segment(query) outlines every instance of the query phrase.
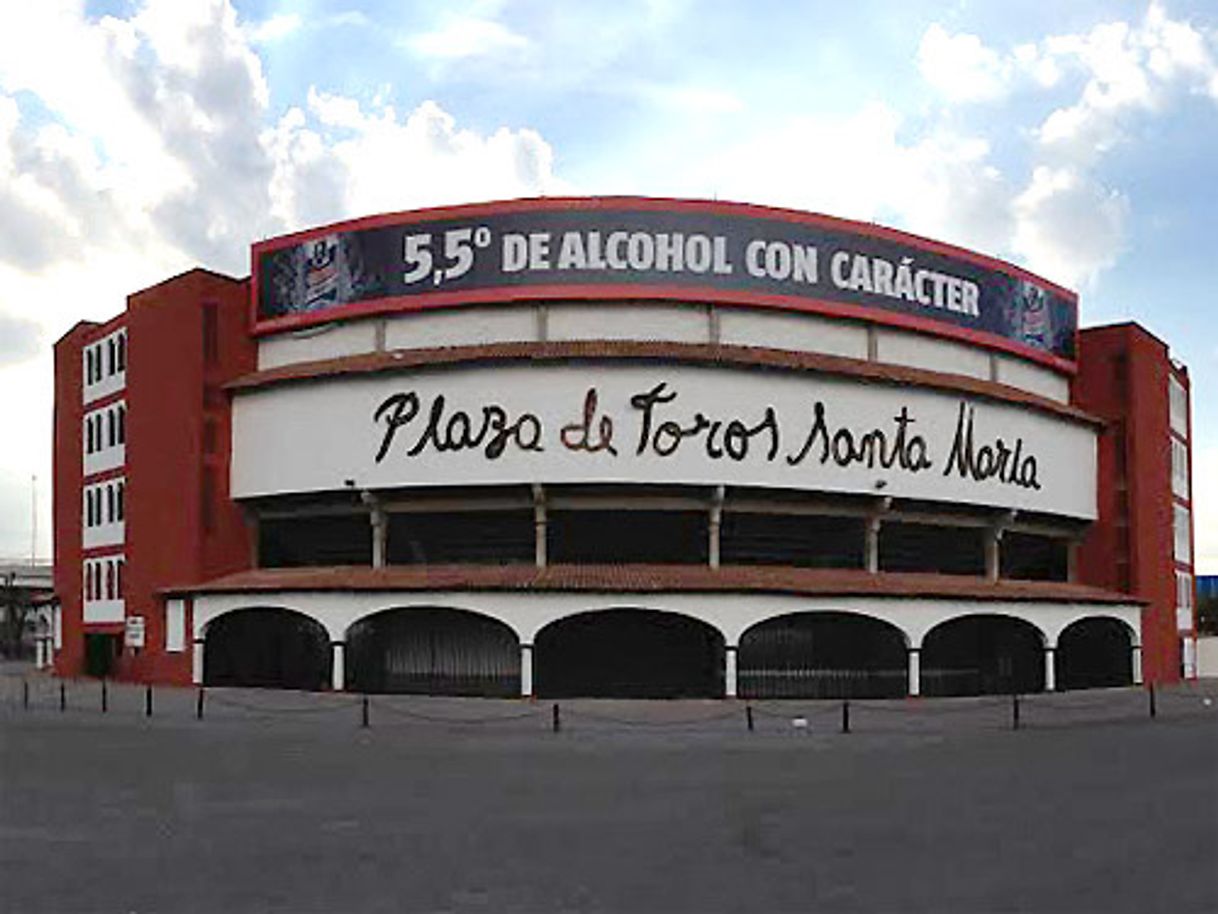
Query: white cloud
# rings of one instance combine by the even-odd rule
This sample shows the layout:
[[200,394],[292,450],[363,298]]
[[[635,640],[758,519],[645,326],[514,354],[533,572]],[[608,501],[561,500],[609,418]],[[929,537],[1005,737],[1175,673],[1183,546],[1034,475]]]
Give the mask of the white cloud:
[[641,86],[638,91],[643,97],[662,107],[670,108],[685,114],[698,115],[713,115],[732,114],[744,110],[745,106],[740,97],[729,91],[710,87],[691,85],[653,85]]
[[437,29],[409,37],[404,44],[421,57],[446,62],[482,57],[523,50],[529,46],[529,40],[495,20],[473,16],[451,18]]
[[298,31],[302,25],[302,18],[297,13],[279,13],[262,22],[248,25],[245,30],[250,41],[255,44],[270,43],[280,40]]
[[938,90],[949,100],[965,102],[991,100],[1001,97],[1008,90],[1012,71],[1012,63],[984,44],[977,36],[965,33],[951,35],[936,22],[930,26],[922,37],[917,54],[918,67],[924,79]]
[[1042,166],[1035,170],[1027,187],[1013,200],[1016,218],[1013,247],[1033,269],[1062,284],[1072,286],[1086,283],[1101,270],[1111,265],[1122,249],[1129,212],[1128,199],[1075,170]]
[[[124,296],[197,264],[240,275],[248,269],[248,245],[261,236],[369,212],[459,200],[538,194],[565,187],[553,175],[553,150],[531,129],[502,127],[488,134],[463,128],[435,101],[399,113],[379,99],[369,103],[312,90],[305,107],[268,120],[269,86],[252,43],[259,32],[240,22],[229,0],[148,0],[127,18],[87,19],[79,2],[28,3],[22,27],[0,30],[0,327],[4,332],[0,387],[25,393],[5,400],[5,420],[22,444],[0,449],[0,478],[48,477],[52,370],[48,344],[80,319],[105,319],[122,310]],[[0,525],[0,554],[21,550],[29,532],[25,523]],[[22,485],[0,485],[0,518],[29,516],[13,502]],[[261,37],[289,34],[287,19],[263,23]],[[361,25],[361,15],[339,13],[345,24]],[[43,530],[51,526],[44,504]]]

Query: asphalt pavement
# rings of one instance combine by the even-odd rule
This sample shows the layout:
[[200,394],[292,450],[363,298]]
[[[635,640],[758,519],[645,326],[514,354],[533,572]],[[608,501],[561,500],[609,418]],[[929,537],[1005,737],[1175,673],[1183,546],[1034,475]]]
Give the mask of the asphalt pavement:
[[1139,690],[1032,697],[1015,731],[1005,699],[854,705],[851,732],[843,734],[838,703],[759,703],[750,733],[741,704],[724,702],[565,702],[557,733],[549,704],[374,697],[365,728],[359,696],[209,690],[202,721],[192,690],[158,690],[151,718],[141,689],[110,685],[103,715],[98,683],[69,683],[62,712],[56,682],[34,678],[29,708],[22,706],[18,679],[8,676],[0,702],[0,911],[9,912],[715,911],[1213,912],[1218,902],[1218,684],[1162,696],[1153,720]]

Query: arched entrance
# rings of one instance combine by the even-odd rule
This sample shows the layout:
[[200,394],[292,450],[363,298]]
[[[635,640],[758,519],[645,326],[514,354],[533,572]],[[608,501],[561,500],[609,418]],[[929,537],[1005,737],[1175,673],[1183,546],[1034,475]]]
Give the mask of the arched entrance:
[[539,632],[535,641],[535,690],[540,697],[617,697],[640,698],[721,697],[724,692],[724,639],[719,632],[707,623],[676,613],[644,609],[620,608],[582,613],[552,622]]
[[330,687],[331,649],[327,631],[319,622],[299,612],[281,608],[266,607],[236,610],[217,617],[206,626],[203,678],[207,686],[238,686],[314,690],[321,690]]
[[1132,638],[1128,627],[1116,619],[1101,617],[1094,617],[1076,621],[1065,628],[1059,637],[1055,654],[1055,674],[1057,689],[1064,690],[1125,686],[1133,683]]
[[347,631],[345,677],[347,690],[364,692],[511,697],[520,695],[520,654],[518,637],[506,624],[475,612],[441,607],[410,607],[385,610],[354,623]]
[[929,696],[951,696],[1038,692],[1044,690],[1044,642],[1040,631],[1030,623],[1014,617],[997,615],[970,615],[949,620],[934,627],[925,637],[921,651],[921,694]]
[[780,616],[754,625],[741,636],[737,660],[738,690],[741,697],[766,698],[876,698],[905,696],[908,685],[908,662],[905,637],[895,626],[875,618],[847,612],[807,612]]

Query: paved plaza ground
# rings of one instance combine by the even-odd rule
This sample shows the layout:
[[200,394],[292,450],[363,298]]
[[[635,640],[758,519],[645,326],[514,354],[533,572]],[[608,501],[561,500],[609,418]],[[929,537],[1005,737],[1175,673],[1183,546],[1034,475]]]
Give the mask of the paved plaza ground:
[[1009,698],[851,703],[851,733],[842,733],[840,702],[755,704],[753,732],[747,729],[743,702],[563,702],[556,734],[550,703],[373,697],[365,729],[360,697],[209,689],[200,721],[194,690],[156,690],[151,718],[140,688],[108,686],[104,715],[98,682],[68,682],[61,712],[57,681],[30,676],[29,708],[23,707],[20,675],[0,676],[0,912],[714,911],[1209,912],[1218,910],[1218,681],[1159,693],[1154,720],[1140,689],[1030,697],[1021,704],[1020,730],[1013,730]]

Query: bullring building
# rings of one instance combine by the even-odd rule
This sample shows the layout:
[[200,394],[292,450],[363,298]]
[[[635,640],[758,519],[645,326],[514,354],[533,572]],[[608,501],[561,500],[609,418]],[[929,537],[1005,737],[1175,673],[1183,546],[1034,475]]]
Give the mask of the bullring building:
[[808,213],[716,202],[611,197],[520,200],[373,216],[254,243],[250,279],[196,269],[134,294],[112,321],[78,324],[56,344],[54,670],[154,682],[497,696],[889,697],[1073,689],[1195,676],[1188,376],[1162,342],[1134,323],[1079,329],[1076,294],[1004,262],[902,232]]

